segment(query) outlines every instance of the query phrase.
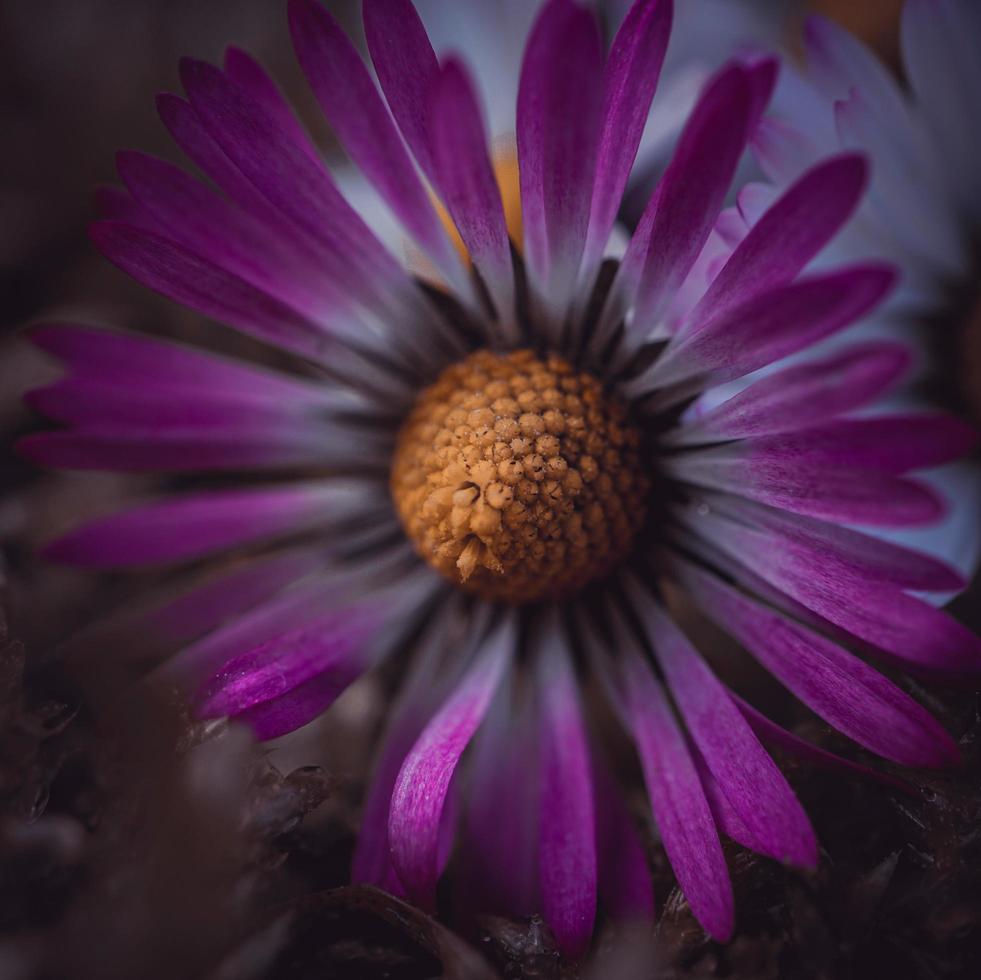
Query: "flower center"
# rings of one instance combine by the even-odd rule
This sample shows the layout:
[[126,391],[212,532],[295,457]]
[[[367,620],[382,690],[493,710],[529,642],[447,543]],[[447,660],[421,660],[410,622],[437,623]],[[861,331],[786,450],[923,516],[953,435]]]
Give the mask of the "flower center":
[[410,540],[429,564],[451,581],[486,598],[518,603],[564,597],[605,574],[626,556],[645,518],[650,482],[641,463],[641,438],[622,403],[605,393],[599,381],[552,354],[540,358],[527,349],[501,355],[482,349],[445,369],[436,382],[421,392],[398,437],[390,479],[395,505]]

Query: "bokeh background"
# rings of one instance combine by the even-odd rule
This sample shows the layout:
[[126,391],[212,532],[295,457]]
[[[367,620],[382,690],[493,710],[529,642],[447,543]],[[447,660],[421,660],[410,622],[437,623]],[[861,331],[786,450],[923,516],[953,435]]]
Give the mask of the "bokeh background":
[[[243,732],[193,724],[167,699],[128,687],[126,671],[96,647],[66,668],[60,653],[87,621],[139,594],[145,581],[88,577],[44,565],[33,556],[41,541],[151,485],[145,478],[38,472],[16,457],[13,440],[41,423],[20,403],[21,393],[53,376],[53,367],[24,341],[23,330],[40,319],[70,319],[129,327],[232,350],[233,335],[139,287],[98,256],[86,239],[86,226],[95,216],[93,190],[114,177],[114,153],[123,146],[177,159],[152,102],[160,90],[179,91],[178,59],[186,54],[218,62],[229,42],[245,47],[272,70],[328,154],[333,147],[292,56],[282,0],[0,0],[0,741],[0,979],[41,977],[185,978],[561,977],[581,974],[558,960],[540,923],[481,922],[477,927],[453,921],[451,895],[444,904],[448,929],[380,896],[343,889],[372,735],[385,708],[381,686],[360,685],[324,720],[271,748],[256,747]],[[603,934],[586,977],[960,977],[981,969],[981,794],[975,737],[980,730],[975,698],[950,691],[918,694],[963,738],[969,763],[959,775],[919,778],[908,792],[808,771],[791,773],[826,847],[820,872],[806,881],[735,848],[731,854],[741,923],[736,940],[724,949],[706,941],[652,850],[661,917],[656,936]],[[820,0],[809,4],[759,0],[791,48],[806,6],[842,20],[896,64],[898,0]],[[357,4],[336,1],[327,5],[357,34]],[[835,749],[828,732],[814,728],[806,735]]]

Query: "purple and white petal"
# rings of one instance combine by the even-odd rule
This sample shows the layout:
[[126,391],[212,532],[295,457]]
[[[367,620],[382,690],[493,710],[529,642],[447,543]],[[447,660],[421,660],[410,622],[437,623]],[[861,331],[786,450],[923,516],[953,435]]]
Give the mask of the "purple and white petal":
[[587,950],[594,924],[597,894],[597,866],[595,816],[589,750],[575,676],[558,621],[549,619],[539,652],[539,681],[541,721],[539,744],[542,754],[539,858],[543,917],[555,936],[558,947],[567,957],[578,958]]
[[394,869],[409,896],[425,908],[434,908],[442,814],[451,779],[462,754],[482,721],[513,650],[515,640],[513,623],[508,619],[484,641],[474,663],[458,686],[424,730],[404,761],[393,791],[389,827],[389,838]]
[[676,568],[681,580],[704,611],[728,632],[740,641],[768,671],[829,723],[861,745],[893,761],[912,766],[941,766],[956,763],[959,753],[955,742],[925,709],[872,668],[831,641],[774,610],[757,603],[713,575],[679,559]]

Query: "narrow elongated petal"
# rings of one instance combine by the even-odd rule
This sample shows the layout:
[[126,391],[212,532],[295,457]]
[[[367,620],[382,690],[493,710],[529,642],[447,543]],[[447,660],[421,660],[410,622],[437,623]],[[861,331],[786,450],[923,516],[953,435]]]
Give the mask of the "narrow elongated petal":
[[981,669],[981,640],[946,613],[902,591],[902,587],[936,591],[959,584],[957,574],[933,559],[867,537],[868,548],[860,550],[857,533],[827,525],[831,532],[823,534],[817,521],[794,526],[794,518],[777,516],[762,518],[778,534],[703,515],[700,529],[719,547],[738,561],[746,562],[750,555],[753,570],[773,586],[834,625],[876,647],[918,666],[950,673],[970,673]]
[[92,241],[110,261],[151,289],[198,312],[233,326],[268,343],[317,359],[323,358],[330,342],[329,337],[318,324],[239,277],[198,256],[168,239],[129,225],[113,222],[99,222],[91,227]]
[[353,884],[370,884],[401,896],[404,892],[392,866],[388,837],[388,825],[392,793],[403,762],[424,728],[430,716],[458,679],[453,670],[446,667],[445,636],[461,631],[466,613],[455,596],[434,613],[412,659],[411,669],[389,713],[372,771],[352,860],[351,876]]
[[[836,576],[848,576],[918,591],[954,591],[965,588],[966,578],[954,567],[930,555],[838,525],[763,506],[729,494],[713,494],[708,496],[708,510],[692,515],[692,520],[706,536],[723,545],[737,557],[752,555],[755,564],[757,557],[799,563],[801,567],[821,567]],[[750,540],[742,536],[746,531],[754,535]]]
[[329,457],[322,440],[331,436],[331,428],[303,427],[288,424],[243,422],[239,420],[230,424],[186,427],[141,426],[137,425],[89,426],[79,430],[35,433],[18,442],[18,450],[41,465],[74,470],[105,470],[125,472],[152,472],[282,468],[325,463]]
[[566,651],[559,646],[562,638],[554,636],[544,642],[557,645],[542,652],[544,662],[540,682],[542,709],[540,745],[543,757],[541,774],[542,790],[540,821],[540,871],[544,919],[555,935],[558,946],[567,956],[578,957],[586,950],[592,933],[596,910],[597,870],[595,818],[588,746],[574,677]]
[[517,136],[526,260],[531,274],[547,297],[560,297],[577,273],[585,241],[596,162],[602,100],[602,49],[595,15],[580,6],[560,1],[545,4],[529,38],[523,63],[517,109]]
[[894,284],[896,276],[891,267],[870,263],[804,279],[765,292],[728,311],[721,313],[696,331],[681,333],[637,384],[665,386],[695,376],[710,377],[716,384],[740,377],[809,346],[854,322],[880,302]]
[[865,405],[892,387],[908,370],[912,362],[912,352],[900,344],[871,343],[852,346],[830,357],[791,366],[762,378],[707,413],[683,424],[666,437],[674,445],[718,441],[787,432],[817,424]]
[[858,743],[887,758],[905,765],[922,766],[946,765],[958,760],[958,749],[952,739],[921,706],[875,670],[834,643],[777,612],[751,600],[717,578],[686,563],[679,563],[682,580],[706,613],[740,641],[759,662],[820,716]]
[[584,266],[589,269],[601,258],[615,221],[625,187],[637,153],[663,63],[673,16],[673,0],[635,0],[615,37],[604,69],[603,82],[604,95],[603,120],[584,261]]
[[626,721],[635,739],[654,816],[667,854],[680,886],[697,918],[714,939],[725,942],[733,930],[733,899],[731,885],[712,815],[693,762],[663,691],[646,664],[634,653],[623,665],[621,687]]
[[828,242],[854,211],[866,184],[867,166],[863,158],[855,154],[846,154],[821,163],[807,172],[779,198],[739,244],[691,315],[691,327],[697,330],[698,324],[740,304],[760,292],[789,283]]
[[853,88],[862,91],[886,126],[892,126],[900,133],[908,128],[909,115],[897,82],[885,65],[871,50],[849,31],[827,18],[815,15],[808,18],[805,25],[804,36],[808,57],[808,67],[815,82],[822,87],[829,99],[845,98]]
[[619,788],[602,760],[595,760],[593,768],[597,834],[598,886],[601,901],[606,914],[618,921],[651,923],[654,918],[655,908],[653,884],[647,855],[637,827]]
[[633,329],[645,336],[656,324],[675,290],[681,285],[701,251],[720,212],[747,139],[754,94],[747,70],[735,64],[719,74],[708,86],[687,123],[670,164],[655,191],[624,258],[624,278],[637,281]]
[[312,141],[292,110],[276,84],[259,63],[254,60],[249,54],[237,47],[231,46],[225,52],[225,69],[229,79],[240,87],[253,99],[274,115],[282,129],[286,133],[300,146],[304,147],[313,160],[319,158],[318,152]]
[[460,261],[414,168],[400,136],[360,56],[347,36],[318,0],[291,0],[289,7],[290,28],[297,57],[325,115],[352,159],[375,186],[410,234],[452,282],[464,282]]
[[510,245],[501,196],[488,153],[481,111],[472,85],[462,64],[452,59],[446,63],[435,85],[431,122],[434,177],[441,196],[475,265],[485,279],[501,318],[509,323],[514,315],[514,287]]
[[407,278],[400,265],[341,196],[325,167],[285,131],[276,114],[254,100],[211,65],[186,59],[182,64],[182,79],[194,109],[217,144],[264,198],[295,226],[304,239],[314,245],[323,264],[323,272],[334,285],[367,302],[379,301],[391,292],[407,289]]
[[441,818],[451,779],[461,756],[483,718],[511,652],[514,640],[512,627],[509,621],[486,640],[477,660],[441,709],[429,723],[403,763],[393,792],[389,828],[389,838],[394,868],[408,895],[425,907],[432,908],[435,900]]
[[[472,762],[469,768],[464,858],[465,894],[473,898],[475,908],[511,915],[529,916],[542,913],[540,862],[541,753],[536,752],[541,724],[538,715],[538,705],[528,692],[512,692],[502,687],[475,741]],[[504,797],[510,801],[505,809],[499,805]]]
[[283,245],[268,228],[172,164],[140,153],[124,152],[117,155],[117,165],[120,175],[135,198],[159,223],[165,235],[200,257],[241,278],[328,328],[325,316],[332,306],[329,294],[317,294],[318,277],[314,277],[293,248]]
[[196,708],[202,717],[211,718],[227,716],[248,723],[259,739],[274,738],[300,727],[322,712],[365,669],[364,648],[369,638],[379,630],[385,609],[363,606],[336,610],[306,625],[259,645],[229,662],[204,687]]
[[744,439],[739,443],[738,454],[765,464],[795,465],[799,463],[832,467],[853,467],[897,474],[934,467],[966,455],[977,441],[977,435],[968,425],[955,417],[934,413],[919,413],[834,421],[793,432]]
[[207,392],[243,402],[319,406],[328,407],[333,398],[324,387],[180,344],[146,336],[74,324],[45,324],[31,329],[30,339],[33,344],[66,364],[76,378],[118,387],[131,387],[134,393],[151,389],[158,391],[182,389],[200,394]]
[[364,0],[363,15],[366,41],[378,79],[391,111],[405,140],[423,171],[432,180],[436,180],[431,155],[430,132],[430,110],[432,89],[439,75],[439,64],[422,22],[411,0]]
[[809,867],[817,863],[817,844],[812,828],[798,800],[775,764],[760,744],[721,684],[688,640],[657,603],[648,597],[647,601],[634,603],[642,616],[672,694],[690,733],[729,806],[746,829],[753,848],[778,860]]
[[334,495],[331,487],[321,484],[300,484],[284,488],[203,492],[144,505],[89,523],[57,540],[45,549],[45,554],[53,560],[95,568],[118,568],[184,561],[252,542],[316,526],[330,520]]
[[804,461],[788,463],[742,458],[706,450],[668,459],[664,469],[679,479],[702,486],[738,494],[761,503],[803,515],[848,524],[894,527],[931,525],[941,519],[946,511],[944,501],[925,483],[887,473],[851,467],[836,468]]
[[911,786],[901,779],[845,758],[814,745],[778,725],[733,692],[731,697],[760,739],[777,747],[784,752],[816,768],[836,773],[848,773],[885,784],[906,794],[916,794]]

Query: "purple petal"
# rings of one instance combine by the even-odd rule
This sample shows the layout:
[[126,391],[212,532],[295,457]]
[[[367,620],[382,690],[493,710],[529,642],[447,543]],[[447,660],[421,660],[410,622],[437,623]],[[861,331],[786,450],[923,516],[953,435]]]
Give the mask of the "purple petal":
[[512,651],[514,640],[512,624],[508,622],[486,640],[478,659],[440,710],[427,726],[403,763],[393,792],[389,828],[389,838],[395,871],[410,897],[424,907],[432,908],[435,902],[441,817],[449,784],[461,756],[482,720]]
[[952,461],[965,455],[977,443],[977,435],[969,425],[953,416],[921,413],[834,421],[798,431],[747,439],[740,442],[739,453],[764,464],[797,465],[826,465],[830,468],[853,467],[898,474],[928,468]]
[[847,524],[902,527],[930,525],[941,519],[945,512],[945,504],[929,485],[878,471],[853,468],[835,468],[818,464],[756,460],[705,450],[667,461],[664,468],[675,478],[698,485],[732,493],[794,513]]
[[618,787],[601,760],[593,765],[597,831],[598,889],[605,912],[616,921],[652,923],[655,915],[654,891],[647,854],[636,825]]
[[852,346],[827,358],[791,366],[760,379],[706,414],[685,423],[666,438],[672,445],[719,441],[785,432],[818,424],[867,404],[892,387],[908,370],[912,362],[912,352],[903,345],[886,343],[871,343]]
[[382,611],[376,608],[350,607],[331,614],[260,645],[230,661],[206,684],[198,700],[197,711],[203,718],[230,717],[249,724],[259,739],[275,738],[304,725],[322,712],[365,669],[364,646],[381,626]]
[[653,812],[664,847],[681,889],[700,923],[717,941],[727,941],[733,930],[733,895],[728,873],[711,812],[691,756],[661,686],[635,650],[621,647],[620,688],[624,720],[636,743]]
[[696,376],[706,376],[719,383],[740,377],[812,345],[857,320],[881,301],[896,282],[896,274],[890,266],[869,263],[795,281],[752,298],[734,309],[721,313],[697,329],[685,331],[678,335],[643,378],[643,383],[665,386]]
[[[537,703],[523,691],[516,698],[505,687],[500,692],[477,738],[468,775],[466,846],[463,851],[465,892],[472,900],[475,910],[524,917],[540,914],[543,908],[539,871],[541,771],[541,753],[536,750],[541,728]],[[499,801],[506,798],[509,806],[502,808]]]
[[[270,642],[321,617],[338,593],[338,581],[323,574],[310,576],[224,621],[161,665],[157,672],[162,680],[172,686],[187,690],[198,690],[227,664],[263,643]],[[318,571],[323,571],[324,561],[321,553]]]
[[256,608],[287,587],[323,568],[323,557],[313,551],[296,550],[249,562],[242,567],[213,576],[166,603],[141,612],[139,620],[141,629],[150,630],[154,636],[163,636],[175,644],[186,644],[220,625]]
[[956,572],[929,557],[843,529],[769,512],[754,516],[770,529],[763,531],[703,514],[699,519],[701,533],[739,562],[752,555],[752,568],[767,582],[835,626],[911,664],[957,675],[981,670],[981,639],[948,615],[921,600],[905,593],[902,588],[938,591],[964,584]]
[[575,680],[565,649],[541,650],[544,663],[540,680],[541,706],[542,794],[540,824],[540,871],[544,920],[552,930],[559,948],[569,958],[578,958],[587,950],[592,933],[596,910],[597,880],[596,833],[589,753]]
[[30,330],[30,339],[33,344],[65,363],[78,379],[133,389],[134,394],[148,389],[173,391],[176,387],[191,390],[197,395],[210,392],[246,403],[256,402],[273,405],[284,402],[295,406],[324,407],[330,405],[330,396],[325,388],[249,364],[179,344],[138,334],[70,324],[44,324]]
[[369,52],[384,95],[403,136],[420,166],[430,179],[435,180],[430,147],[430,105],[431,93],[439,74],[439,65],[422,21],[410,0],[365,0],[363,7],[364,30]]
[[610,235],[638,149],[662,67],[673,18],[673,0],[636,0],[623,22],[612,44],[604,71],[603,86],[604,91],[603,120],[584,261],[588,269],[600,260]]
[[645,335],[655,326],[675,290],[681,285],[705,244],[719,214],[747,140],[753,97],[749,74],[743,66],[732,65],[713,78],[689,118],[667,170],[657,186],[623,260],[623,277],[636,282],[637,294],[632,328]]
[[187,59],[182,62],[182,79],[194,109],[213,138],[228,157],[274,207],[297,228],[297,234],[317,250],[324,276],[334,285],[369,303],[391,300],[391,291],[404,291],[409,287],[404,271],[338,191],[327,170],[286,132],[276,115],[250,97],[213,66]]
[[312,159],[319,160],[319,154],[308,134],[300,123],[276,84],[257,61],[244,51],[231,45],[225,52],[225,68],[228,78],[237,85],[275,118],[282,129],[297,145],[305,147]]
[[117,167],[121,177],[135,198],[158,223],[162,234],[207,261],[242,279],[328,329],[326,317],[335,304],[330,293],[319,290],[318,283],[322,280],[303,264],[295,249],[281,243],[262,222],[253,218],[172,164],[140,153],[124,152],[117,155]]
[[893,761],[912,766],[938,766],[954,763],[958,757],[957,745],[928,712],[878,672],[831,641],[775,611],[753,601],[719,579],[684,562],[678,562],[682,581],[705,612],[743,644],[767,670],[831,725],[865,747]]
[[861,156],[848,154],[825,161],[807,172],[781,196],[744,238],[691,315],[692,324],[697,324],[735,307],[764,291],[790,282],[835,234],[853,212],[865,188],[867,177],[867,165]]
[[846,772],[883,783],[906,794],[915,793],[909,784],[897,777],[876,770],[844,758],[814,745],[779,726],[733,692],[732,697],[749,724],[761,739],[776,746],[783,751],[815,768],[837,773]]
[[315,527],[331,519],[334,495],[331,488],[323,484],[308,484],[275,489],[215,491],[174,498],[140,506],[82,526],[47,546],[44,553],[49,559],[88,567],[106,569],[184,561],[260,540]]
[[325,463],[326,457],[322,439],[330,436],[330,429],[305,428],[273,423],[253,423],[237,421],[226,425],[176,427],[131,425],[89,426],[79,430],[35,433],[19,441],[17,450],[41,466],[73,470],[104,470],[124,472],[158,472],[285,468]]
[[514,315],[514,287],[510,245],[501,196],[488,153],[482,116],[472,84],[461,63],[451,58],[435,81],[431,119],[433,164],[436,185],[470,255],[487,283],[501,318],[509,321]]
[[644,622],[675,702],[696,745],[717,783],[726,802],[746,831],[750,847],[781,861],[812,868],[817,862],[817,843],[806,815],[786,780],[746,723],[724,688],[686,637],[652,598],[642,595],[634,605]]
[[722,545],[737,558],[752,554],[756,569],[771,558],[800,565],[823,568],[835,576],[844,576],[920,591],[959,591],[967,585],[964,576],[952,566],[932,556],[844,527],[752,503],[736,496],[712,494],[708,511],[699,513],[693,523],[715,543]]
[[452,670],[447,670],[443,655],[446,635],[459,626],[461,613],[458,603],[450,602],[444,612],[431,618],[418,650],[413,652],[407,678],[390,710],[364,801],[352,865],[352,883],[370,884],[395,894],[405,894],[392,865],[388,836],[388,825],[392,794],[400,770],[407,755],[426,725],[429,718],[456,680]]
[[553,0],[545,4],[532,30],[525,52],[517,105],[517,139],[526,258],[531,276],[539,283],[547,302],[558,302],[578,272],[588,224],[601,120],[603,51],[595,14],[576,4]]
[[[291,226],[288,221],[232,161],[208,130],[201,118],[188,102],[170,93],[162,93],[157,96],[157,109],[162,121],[177,144],[197,167],[233,200],[264,221],[272,228],[289,233]],[[283,132],[284,138],[288,138],[288,134]]]
[[98,222],[91,227],[91,239],[107,258],[128,274],[153,290],[191,309],[235,327],[264,341],[316,359],[322,359],[330,340],[318,324],[237,276],[222,269],[168,239],[133,226],[112,222]]
[[414,168],[400,136],[358,52],[340,27],[318,0],[290,0],[289,16],[292,39],[301,67],[326,117],[353,161],[375,186],[409,233],[452,282],[461,281],[463,274],[461,263]]

